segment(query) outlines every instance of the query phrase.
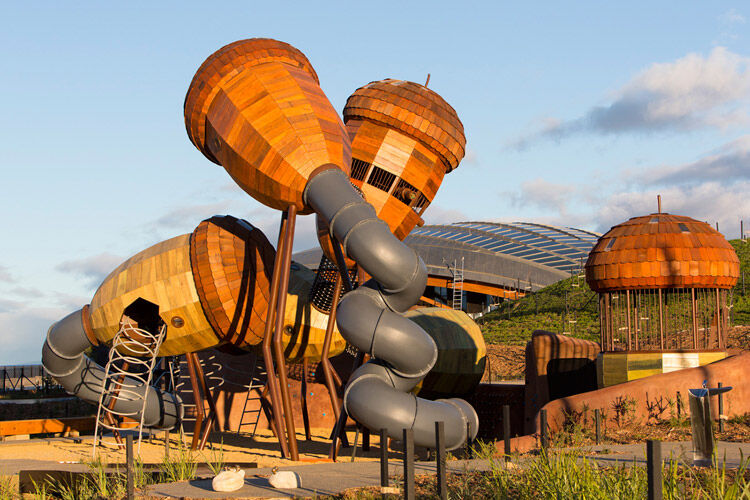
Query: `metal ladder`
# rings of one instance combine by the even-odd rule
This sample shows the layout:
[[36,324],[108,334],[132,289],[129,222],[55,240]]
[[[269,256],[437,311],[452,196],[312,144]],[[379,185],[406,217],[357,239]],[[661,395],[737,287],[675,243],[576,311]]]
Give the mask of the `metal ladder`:
[[464,257],[461,257],[460,262],[460,268],[457,259],[454,260],[452,268],[449,264],[448,268],[451,272],[453,278],[452,281],[453,286],[452,291],[452,308],[455,310],[462,310],[463,306],[463,294],[464,272]]
[[[252,430],[248,432],[253,438],[255,434],[262,410],[263,412],[261,397],[258,392],[253,393],[254,389],[258,391],[264,384],[264,380],[266,372],[262,357],[256,356],[255,362],[250,373],[249,382],[247,386],[246,396],[237,429],[237,435],[242,433],[243,426],[252,426]],[[250,401],[258,402],[256,409],[248,410],[247,408]],[[245,423],[245,415],[250,415],[249,421]]]

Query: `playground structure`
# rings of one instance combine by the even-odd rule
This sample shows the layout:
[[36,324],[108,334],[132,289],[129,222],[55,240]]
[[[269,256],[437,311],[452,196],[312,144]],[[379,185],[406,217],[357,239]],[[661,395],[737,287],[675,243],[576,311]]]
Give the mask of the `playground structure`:
[[[317,75],[303,54],[288,44],[268,39],[251,39],[232,43],[210,56],[196,72],[185,100],[185,123],[191,141],[209,160],[222,166],[242,189],[260,202],[283,212],[276,252],[262,233],[245,221],[228,216],[204,220],[192,233],[161,242],[126,261],[106,278],[89,304],[51,326],[42,353],[44,367],[70,392],[87,401],[100,401],[100,408],[114,416],[129,416],[152,428],[172,428],[182,420],[182,403],[174,396],[121,367],[114,391],[104,369],[83,354],[87,349],[123,337],[155,350],[154,356],[188,355],[193,391],[209,398],[212,413],[195,444],[204,444],[215,413],[206,381],[193,353],[213,347],[260,351],[267,375],[270,420],[284,456],[298,460],[294,417],[288,387],[286,360],[321,361],[325,372],[328,356],[340,353],[347,342],[358,349],[357,369],[350,377],[343,396],[342,426],[347,415],[371,430],[387,429],[390,437],[399,438],[404,428],[413,428],[416,445],[432,446],[434,421],[445,421],[447,448],[456,448],[475,436],[479,425],[473,408],[462,399],[426,400],[409,393],[431,370],[439,355],[433,336],[402,314],[418,301],[425,287],[426,271],[420,258],[400,241],[420,219],[446,173],[456,167],[464,152],[463,128],[453,109],[425,86],[389,79],[358,89],[347,104],[347,130],[318,85]],[[328,229],[329,247],[339,270],[329,315],[311,305],[313,280],[308,271],[290,261],[296,214],[314,213]],[[359,173],[366,160],[369,171],[350,176],[352,140],[357,147]],[[358,280],[353,284],[344,258],[356,264]],[[164,327],[167,331],[155,347],[148,340]],[[122,342],[122,356],[138,356]],[[333,404],[336,387],[327,384]],[[361,179],[361,193],[351,183]],[[373,358],[363,365],[365,353]]]
[[[216,216],[201,222],[192,233],[163,241],[129,258],[103,281],[90,303],[51,326],[42,352],[43,365],[71,394],[99,404],[102,426],[116,431],[117,417],[128,417],[144,427],[170,429],[184,420],[184,403],[170,388],[151,383],[138,364],[153,368],[157,357],[185,355],[196,413],[193,446],[202,448],[219,419],[212,387],[197,355],[213,349],[226,355],[254,354],[252,370],[261,365],[266,377],[258,391],[259,408],[278,440],[281,456],[298,460],[296,430],[301,412],[306,432],[309,427],[306,384],[319,367],[331,410],[325,422],[333,423],[331,455],[334,459],[347,419],[400,440],[403,429],[413,429],[415,445],[434,446],[434,423],[444,421],[447,449],[459,447],[480,433],[479,409],[484,438],[496,438],[500,403],[514,401],[512,432],[531,436],[539,431],[539,411],[547,408],[550,427],[561,427],[565,412],[592,404],[605,406],[630,394],[651,394],[645,400],[672,393],[700,374],[740,377],[745,363],[726,358],[726,292],[738,279],[737,257],[722,236],[707,225],[688,218],[659,213],[629,220],[601,237],[586,262],[587,282],[600,294],[601,344],[546,332],[535,332],[526,350],[526,381],[521,385],[478,384],[484,369],[484,343],[476,325],[460,310],[415,307],[429,282],[423,260],[401,241],[418,225],[446,175],[457,167],[466,149],[462,126],[455,111],[437,94],[417,83],[386,79],[358,88],[345,104],[343,123],[319,87],[316,73],[303,53],[285,43],[263,38],[232,43],[210,56],[198,70],[185,97],[185,123],[191,142],[210,160],[219,165],[253,198],[282,213],[277,248],[249,222],[230,216]],[[323,257],[316,273],[291,260],[296,216],[315,213]],[[113,373],[84,354],[95,346],[109,346],[117,342]],[[462,230],[497,235],[520,227],[468,223]],[[732,411],[750,410],[750,401],[740,389]],[[332,359],[348,356],[349,369],[335,368]],[[291,375],[289,364],[301,364],[302,374]],[[513,283],[498,283],[497,290],[509,291]],[[504,298],[519,298],[520,278],[513,293]],[[300,405],[292,397],[300,381]],[[149,362],[137,362],[148,351]]]

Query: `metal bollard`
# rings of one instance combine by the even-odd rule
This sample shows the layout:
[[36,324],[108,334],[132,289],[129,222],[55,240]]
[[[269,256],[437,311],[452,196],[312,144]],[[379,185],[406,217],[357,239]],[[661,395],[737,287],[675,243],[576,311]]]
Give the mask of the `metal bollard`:
[[595,441],[598,446],[601,441],[601,413],[599,409],[594,409],[595,427]]
[[407,500],[415,500],[414,453],[413,429],[403,429],[403,449],[404,455],[403,459],[404,475],[404,498]]
[[540,412],[540,440],[542,449],[546,450],[549,445],[549,441],[547,419],[547,411],[543,409]]
[[133,438],[132,434],[126,434],[126,480],[127,484],[126,488],[127,500],[134,500],[134,482],[133,463],[134,459],[133,454]]
[[386,429],[380,429],[380,465],[381,487],[389,487],[388,457],[388,438]]
[[447,487],[446,464],[446,456],[444,430],[444,422],[440,421],[435,423],[436,441],[436,457],[437,485],[438,495],[441,500],[447,500]]
[[663,496],[662,469],[662,458],[661,441],[655,440],[647,440],[647,465],[648,487],[648,500],[662,500]]

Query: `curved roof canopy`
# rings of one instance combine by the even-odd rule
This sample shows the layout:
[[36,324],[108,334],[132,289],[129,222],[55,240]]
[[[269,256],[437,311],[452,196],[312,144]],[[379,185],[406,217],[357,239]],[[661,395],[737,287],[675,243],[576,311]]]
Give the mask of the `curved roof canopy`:
[[448,225],[434,225],[417,228],[403,241],[418,252],[425,262],[430,276],[452,277],[448,266],[464,257],[464,280],[516,289],[535,290],[569,277],[571,273],[581,269],[583,262],[600,235],[595,233],[573,228],[563,228],[535,223],[519,222],[507,223],[485,222],[461,222]]
[[599,292],[621,290],[691,287],[696,288],[730,288],[735,285],[739,276],[739,260],[734,250],[721,233],[712,228],[709,224],[685,216],[658,213],[633,218],[613,227],[601,237],[589,256],[586,265],[587,281],[592,289]]

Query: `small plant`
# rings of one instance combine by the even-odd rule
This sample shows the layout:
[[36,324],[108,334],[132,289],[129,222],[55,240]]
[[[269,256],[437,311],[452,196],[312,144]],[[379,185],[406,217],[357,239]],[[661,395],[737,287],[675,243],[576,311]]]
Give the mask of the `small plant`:
[[13,477],[11,476],[2,475],[0,478],[0,500],[13,500],[17,498],[13,482]]
[[636,406],[636,401],[634,398],[626,396],[619,396],[610,404],[615,413],[615,421],[619,427],[627,421],[625,420],[632,420],[632,416],[635,414]]
[[162,482],[175,482],[189,480],[194,478],[197,470],[197,464],[189,448],[186,447],[180,439],[175,459],[165,456],[160,467]]
[[214,476],[218,475],[222,470],[225,464],[223,445],[223,438],[219,445],[218,450],[212,446],[210,452],[208,459],[204,456],[206,463]]
[[647,408],[648,416],[648,420],[653,420],[658,423],[663,420],[662,416],[670,406],[669,399],[665,399],[663,396],[659,396],[659,398],[654,400],[653,402],[648,399],[648,394],[646,394],[646,399],[645,403]]

